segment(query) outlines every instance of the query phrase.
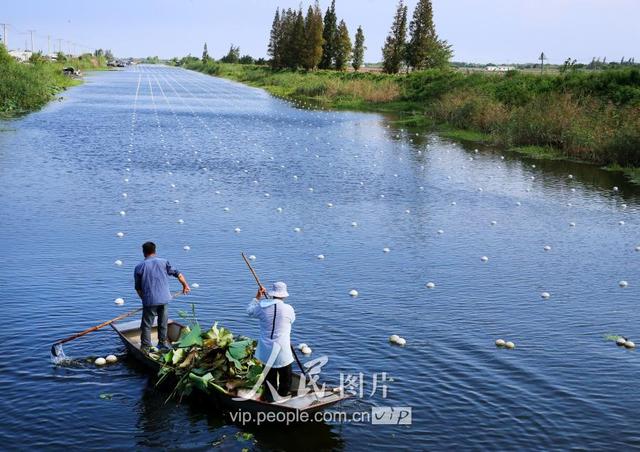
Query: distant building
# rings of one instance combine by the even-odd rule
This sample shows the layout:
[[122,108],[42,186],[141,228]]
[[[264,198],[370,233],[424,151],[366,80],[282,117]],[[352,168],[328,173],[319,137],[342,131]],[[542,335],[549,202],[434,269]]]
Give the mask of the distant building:
[[11,50],[13,51],[9,51],[9,55],[16,59],[17,61],[22,62],[28,62],[32,55],[32,51],[30,51]]
[[517,69],[513,66],[506,66],[502,65],[500,66],[487,66],[486,65],[485,70],[491,72],[505,72]]

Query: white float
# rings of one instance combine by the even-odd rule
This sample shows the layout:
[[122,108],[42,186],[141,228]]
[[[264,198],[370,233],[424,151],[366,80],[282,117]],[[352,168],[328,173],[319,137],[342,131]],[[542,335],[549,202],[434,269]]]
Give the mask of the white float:
[[240,233],[241,232],[241,228],[237,227],[234,229],[235,234],[236,233]]
[[495,345],[499,347],[504,347],[506,343],[504,339],[498,339],[495,341]]
[[125,234],[122,232],[117,232],[116,235],[119,238],[123,238]]
[[541,294],[541,298],[546,299],[550,298],[550,296],[551,296],[549,292],[542,292]]
[[628,287],[628,282],[624,280],[620,280],[622,281],[619,281],[619,285],[621,288],[625,288]]
[[432,289],[435,288],[435,283],[431,282],[428,282],[426,285],[426,286],[428,289]]
[[254,255],[250,255],[249,258],[250,260],[254,261],[256,260],[256,256]]
[[184,245],[186,246],[183,246],[183,250],[188,251],[192,250],[190,249],[192,248],[188,245]]
[[179,224],[184,224],[184,220],[182,219],[178,219],[177,222]]
[[514,349],[515,347],[515,343],[511,341],[507,341],[505,344],[505,347],[509,349]]
[[349,292],[349,295],[352,297],[357,297],[359,294],[357,290],[353,289]]
[[551,246],[547,245],[545,245],[544,248],[545,251],[549,251],[553,248]]
[[191,287],[197,289],[201,286],[197,283],[193,283]]
[[352,228],[353,227],[357,227],[358,225],[358,223],[354,221],[354,222],[351,223]]
[[635,343],[633,341],[627,340],[624,344],[625,347],[628,348],[635,348]]
[[95,365],[98,366],[102,366],[106,364],[106,362],[105,358],[99,357],[94,362]]
[[116,298],[114,301],[115,304],[118,305],[123,305],[125,302],[126,301],[122,298]]
[[312,354],[312,349],[310,347],[306,346],[302,348],[301,351],[304,355],[308,355]]
[[390,252],[390,248],[386,247],[384,247],[383,250],[384,253],[388,253]]
[[106,363],[112,364],[117,362],[118,360],[118,358],[114,355],[110,354],[112,355],[108,355],[105,359]]
[[301,232],[301,228],[297,227],[296,226],[293,230],[294,232],[299,233]]
[[619,337],[616,341],[616,345],[620,346],[624,346],[627,341],[627,339],[623,337]]
[[317,257],[317,259],[322,260],[326,259],[324,258],[326,257],[322,254],[319,254]]
[[125,216],[126,214],[127,213],[123,210],[118,213],[122,216]]
[[488,262],[489,260],[490,259],[486,256],[483,256],[479,259],[483,262]]
[[117,266],[122,266],[123,264],[123,262],[122,261],[118,259],[119,260],[117,260],[113,263]]

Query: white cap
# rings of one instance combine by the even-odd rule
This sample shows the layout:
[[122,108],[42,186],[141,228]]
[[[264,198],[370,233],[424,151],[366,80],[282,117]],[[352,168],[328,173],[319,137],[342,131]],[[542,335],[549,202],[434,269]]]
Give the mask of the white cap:
[[268,295],[271,297],[284,298],[288,298],[289,294],[287,290],[287,285],[283,282],[275,282],[272,287],[272,289],[268,291]]

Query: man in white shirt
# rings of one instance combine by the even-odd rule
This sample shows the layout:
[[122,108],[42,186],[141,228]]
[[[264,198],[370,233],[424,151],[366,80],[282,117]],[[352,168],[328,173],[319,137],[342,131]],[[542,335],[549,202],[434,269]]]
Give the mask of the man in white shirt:
[[[273,402],[275,392],[281,397],[287,396],[291,388],[291,378],[292,372],[291,365],[294,360],[291,348],[291,341],[290,337],[292,324],[295,320],[295,312],[292,306],[283,301],[289,296],[285,282],[276,282],[270,291],[266,291],[263,286],[259,289],[254,300],[250,303],[247,309],[248,316],[260,319],[260,335],[256,352],[256,357],[265,365],[268,372],[265,379],[263,396],[266,401]],[[260,301],[260,299],[266,295],[271,298]]]

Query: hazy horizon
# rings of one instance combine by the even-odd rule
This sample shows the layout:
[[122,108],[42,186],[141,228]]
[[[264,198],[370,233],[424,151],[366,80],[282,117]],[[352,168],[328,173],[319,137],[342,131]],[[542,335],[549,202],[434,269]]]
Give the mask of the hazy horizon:
[[[66,41],[74,41],[76,52],[99,48],[111,49],[116,56],[158,56],[162,58],[180,57],[189,54],[200,57],[204,41],[208,44],[209,53],[217,59],[225,54],[231,43],[240,46],[242,54],[265,58],[269,32],[276,6],[298,8],[300,0],[220,0],[213,4],[204,0],[186,0],[179,6],[168,0],[113,1],[107,6],[63,0],[53,3],[43,0],[10,1],[4,5],[0,15],[0,23],[8,23],[8,41],[10,49],[31,48],[29,29],[34,31],[34,49],[47,51],[47,35],[56,51],[61,38],[65,52],[70,47]],[[634,22],[640,15],[640,3],[635,0],[542,0],[534,3],[523,0],[488,0],[484,2],[473,0],[433,0],[436,27],[439,35],[453,45],[454,55],[452,60],[477,63],[534,63],[542,50],[552,63],[562,63],[568,56],[587,63],[594,57],[605,57],[610,61],[633,57],[640,39],[640,31]],[[381,48],[390,27],[397,0],[336,0],[337,15],[347,22],[352,37],[360,24],[364,29],[367,48],[364,61],[373,63],[381,61]],[[407,0],[410,16],[418,0]],[[331,1],[325,0],[320,2],[323,13]],[[302,2],[305,11],[310,1]]]

